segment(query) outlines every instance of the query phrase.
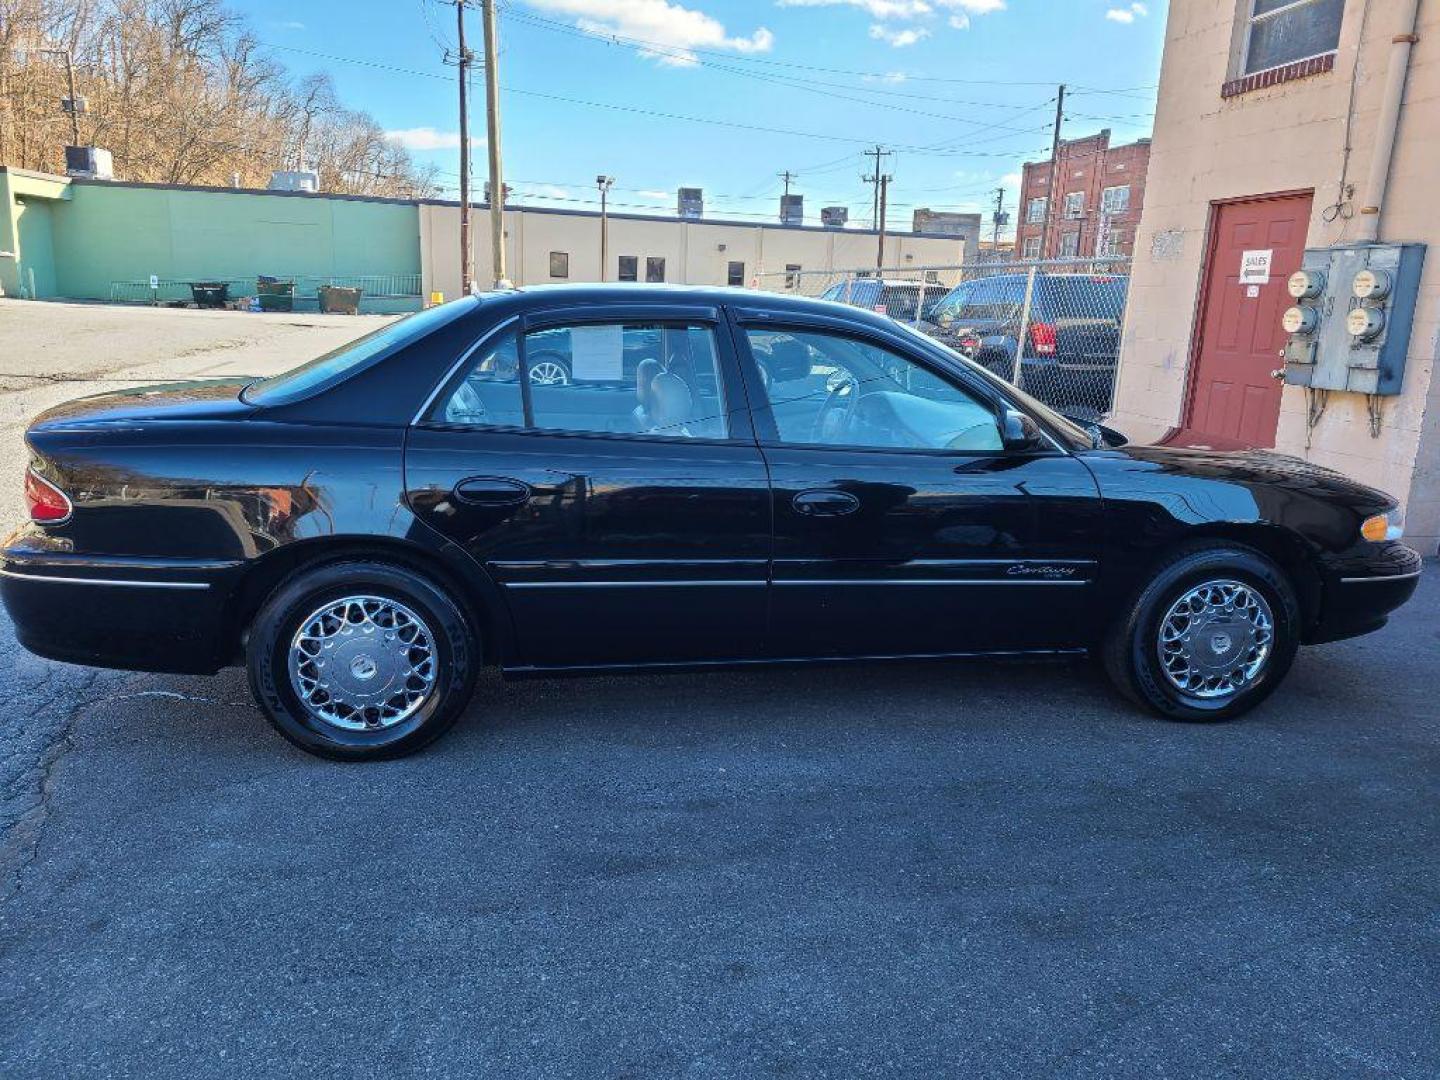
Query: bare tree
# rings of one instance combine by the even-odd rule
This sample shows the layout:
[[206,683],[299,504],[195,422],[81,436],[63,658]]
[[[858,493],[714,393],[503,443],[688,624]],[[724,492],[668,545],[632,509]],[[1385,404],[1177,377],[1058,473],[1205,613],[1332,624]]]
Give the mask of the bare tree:
[[111,150],[118,175],[129,180],[227,186],[237,174],[243,186],[262,186],[275,169],[310,167],[319,173],[321,190],[353,194],[427,196],[437,192],[434,170],[418,168],[408,152],[388,141],[372,117],[343,107],[328,76],[314,76],[295,82],[220,0],[0,0],[0,163],[51,172],[63,171],[63,146],[71,139],[69,119],[59,104],[66,95],[66,56],[74,66],[79,94],[87,99],[88,111],[79,118],[81,141]]

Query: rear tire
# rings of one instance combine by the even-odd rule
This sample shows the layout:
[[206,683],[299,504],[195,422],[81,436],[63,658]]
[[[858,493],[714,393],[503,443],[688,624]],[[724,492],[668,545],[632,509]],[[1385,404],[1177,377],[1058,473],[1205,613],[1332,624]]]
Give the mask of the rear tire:
[[1187,548],[1166,559],[1107,634],[1100,655],[1107,673],[1117,688],[1134,702],[1166,718],[1179,721],[1212,722],[1237,718],[1257,706],[1275,690],[1291,667],[1299,644],[1300,610],[1293,586],[1273,562],[1253,550],[1224,543]]
[[290,578],[271,595],[253,621],[246,648],[250,687],[255,700],[275,728],[287,739],[309,753],[340,760],[368,760],[398,757],[415,752],[445,732],[463,711],[473,691],[479,658],[473,630],[458,604],[428,579],[406,568],[378,561],[356,560],[325,565]]

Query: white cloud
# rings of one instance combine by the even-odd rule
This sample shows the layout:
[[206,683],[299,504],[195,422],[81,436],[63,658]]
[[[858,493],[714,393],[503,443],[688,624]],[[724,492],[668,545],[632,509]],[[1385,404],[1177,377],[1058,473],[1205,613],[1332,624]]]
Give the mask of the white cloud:
[[[408,129],[391,130],[384,133],[387,140],[413,151],[427,151],[455,149],[460,146],[459,132],[441,131],[433,127],[423,126]],[[471,137],[471,147],[483,146],[483,140]]]
[[981,15],[1006,10],[1006,0],[941,0],[943,6],[959,8],[971,14]]
[[934,10],[928,0],[778,0],[778,7],[812,7],[849,6],[861,9],[873,18],[880,19],[910,19],[929,14]]
[[647,200],[658,201],[667,201],[672,197],[672,193],[667,191],[646,189],[635,193]]
[[971,25],[970,19],[967,14],[961,13],[952,15],[948,18],[948,24],[952,29],[959,30],[968,30]]
[[869,36],[873,39],[884,41],[896,49],[911,46],[929,36],[930,32],[927,28],[908,28],[900,30],[892,30],[880,24],[872,24],[869,29]]
[[534,185],[530,194],[536,197],[557,200],[568,200],[571,196],[571,192],[566,188],[551,184]]
[[724,49],[744,54],[768,52],[773,47],[774,35],[762,26],[747,36],[730,36],[721,22],[703,12],[663,0],[526,0],[529,6],[550,13],[575,17],[579,27],[587,31],[655,43],[659,48],[637,48],[640,54],[665,66],[690,67],[698,64],[698,57],[692,50],[697,48]]
[[1119,8],[1111,8],[1106,11],[1105,19],[1126,25],[1135,23],[1137,17],[1145,17],[1150,13],[1146,4],[1138,0],[1127,7]]
[[1001,185],[1007,187],[1019,187],[1022,182],[1022,174],[1013,172],[1002,176],[1000,180]]
[[292,20],[278,22],[274,24],[278,29],[290,31],[302,31],[307,28],[303,22]]

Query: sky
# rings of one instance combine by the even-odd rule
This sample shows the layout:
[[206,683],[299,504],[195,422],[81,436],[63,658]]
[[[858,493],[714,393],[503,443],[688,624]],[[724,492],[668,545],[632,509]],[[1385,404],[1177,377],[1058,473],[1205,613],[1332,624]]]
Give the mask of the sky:
[[[1115,144],[1150,134],[1168,0],[503,0],[499,10],[499,71],[505,177],[519,203],[597,209],[596,174],[615,176],[610,206],[628,212],[673,213],[678,186],[702,187],[707,217],[773,221],[786,169],[796,175],[790,190],[804,196],[807,223],[817,223],[821,205],[849,205],[852,226],[870,224],[873,190],[860,179],[874,167],[862,152],[878,144],[891,151],[882,167],[891,176],[888,225],[905,230],[915,207],[990,213],[1001,185],[1013,214],[1021,163],[1048,157],[1057,83],[1069,84],[1064,135],[1076,138],[1110,126]],[[455,47],[456,6],[435,0],[230,0],[274,57],[297,76],[329,72],[347,106],[366,110],[422,163],[434,163],[451,197],[458,184],[459,137],[456,77],[443,55]],[[483,76],[476,70],[472,103],[472,160],[481,183],[485,172]],[[471,48],[481,51],[481,14],[466,12]]]

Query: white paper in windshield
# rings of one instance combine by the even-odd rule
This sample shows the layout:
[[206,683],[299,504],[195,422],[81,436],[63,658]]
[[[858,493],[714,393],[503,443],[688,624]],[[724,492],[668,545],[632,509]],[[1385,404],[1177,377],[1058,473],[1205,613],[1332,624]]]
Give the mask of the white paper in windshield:
[[618,325],[574,327],[570,330],[572,374],[575,380],[590,382],[619,381],[623,378],[623,327]]

